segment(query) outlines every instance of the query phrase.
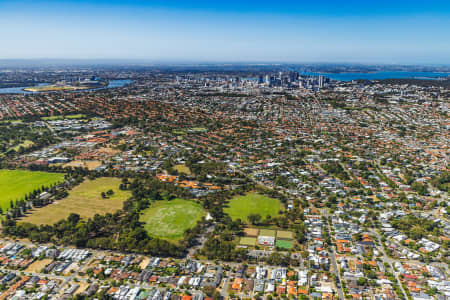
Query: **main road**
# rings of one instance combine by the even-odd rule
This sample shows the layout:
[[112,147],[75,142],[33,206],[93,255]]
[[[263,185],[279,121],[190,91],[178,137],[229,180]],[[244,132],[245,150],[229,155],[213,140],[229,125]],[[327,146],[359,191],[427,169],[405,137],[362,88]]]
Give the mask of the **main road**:
[[[336,284],[337,286],[339,297],[341,300],[345,300],[344,294],[342,290],[342,282],[337,266],[336,258],[335,254],[334,247],[332,244],[330,247],[331,256],[333,267],[333,271],[335,275],[335,278],[339,279],[338,280],[338,284]],[[327,209],[323,209],[322,212],[326,219],[326,223],[328,232],[328,234],[331,234],[331,229],[328,220],[328,214]]]

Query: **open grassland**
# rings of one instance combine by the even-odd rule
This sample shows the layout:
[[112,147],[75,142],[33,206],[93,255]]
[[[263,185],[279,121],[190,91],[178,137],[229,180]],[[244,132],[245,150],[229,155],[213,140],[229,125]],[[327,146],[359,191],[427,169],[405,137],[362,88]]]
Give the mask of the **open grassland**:
[[64,174],[60,173],[55,173],[20,170],[0,170],[0,207],[4,210],[10,207],[10,201],[22,198],[27,194],[43,186],[49,186],[55,183],[62,182],[64,179]]
[[196,127],[189,129],[194,132],[207,132],[207,128],[203,127]]
[[254,237],[241,237],[239,243],[241,245],[250,246],[254,246],[256,245],[257,239]]
[[291,240],[293,239],[293,233],[290,231],[284,231],[278,230],[277,233],[277,237],[278,239]]
[[178,240],[183,238],[185,230],[193,227],[196,223],[205,213],[201,205],[192,201],[180,199],[175,199],[168,201],[155,201],[148,209],[144,210],[141,216],[140,221],[145,223],[144,227],[151,236],[172,240]]
[[226,213],[234,220],[238,219],[238,218],[245,222],[250,214],[259,214],[264,219],[268,214],[272,217],[277,216],[281,209],[281,205],[278,199],[271,198],[257,193],[249,193],[243,196],[237,196],[231,199],[228,204],[224,211]]
[[191,175],[191,171],[190,170],[188,166],[187,168],[187,166],[183,164],[178,164],[180,165],[176,165],[172,168],[178,171],[179,173],[183,173],[189,175]]
[[[123,207],[123,202],[131,196],[130,191],[123,191],[118,188],[121,182],[119,178],[104,177],[93,180],[86,180],[78,186],[69,191],[69,196],[44,207],[35,210],[29,215],[24,218],[20,221],[32,223],[37,225],[44,224],[53,224],[68,217],[72,213],[78,214],[84,219],[93,217],[96,213],[102,215],[115,212]],[[115,193],[107,198],[102,198],[101,193],[109,190],[113,190]]]
[[260,236],[272,237],[276,237],[276,230],[266,229],[261,229],[259,233]]
[[47,121],[55,120],[72,119],[81,119],[85,118],[85,115],[83,114],[75,114],[71,115],[61,115],[55,116],[43,117],[40,119]]

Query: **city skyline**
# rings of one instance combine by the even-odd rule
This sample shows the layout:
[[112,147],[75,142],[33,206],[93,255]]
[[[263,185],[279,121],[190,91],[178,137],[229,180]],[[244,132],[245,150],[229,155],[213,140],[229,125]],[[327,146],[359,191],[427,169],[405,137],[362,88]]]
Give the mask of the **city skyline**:
[[450,25],[450,3],[443,1],[433,1],[426,3],[415,1],[398,1],[394,4],[379,0],[376,5],[362,4],[352,0],[341,3],[323,1],[318,4],[301,1],[285,1],[277,3],[265,1],[228,2],[224,4],[210,3],[203,1],[172,1],[168,3],[161,1],[126,1],[65,1],[61,3],[49,1],[0,1],[0,25],[4,47],[0,48],[0,59],[130,59],[155,61],[238,62],[329,62],[407,64],[450,64],[450,41],[444,37]]

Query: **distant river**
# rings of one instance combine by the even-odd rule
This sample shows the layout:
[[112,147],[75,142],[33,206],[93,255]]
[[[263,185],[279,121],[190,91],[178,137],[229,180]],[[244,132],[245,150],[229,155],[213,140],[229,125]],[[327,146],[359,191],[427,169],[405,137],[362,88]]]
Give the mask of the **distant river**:
[[[110,88],[115,88],[122,87],[133,82],[132,80],[110,80],[108,86],[99,88],[90,89],[75,91],[72,92],[89,91],[94,90],[98,90]],[[29,94],[38,93],[40,92],[36,92],[24,91],[25,88],[29,88],[32,86],[27,86],[25,87],[20,87],[4,88],[0,88],[0,94]],[[43,86],[50,85],[47,83],[40,83],[36,85],[39,86]]]
[[373,80],[392,79],[396,78],[403,79],[425,79],[434,80],[440,77],[449,77],[450,73],[432,72],[415,72],[393,71],[385,71],[381,72],[361,73],[322,73],[304,72],[300,75],[313,75],[315,76],[322,75],[329,78],[334,80],[345,81],[349,81],[358,79],[369,80]]

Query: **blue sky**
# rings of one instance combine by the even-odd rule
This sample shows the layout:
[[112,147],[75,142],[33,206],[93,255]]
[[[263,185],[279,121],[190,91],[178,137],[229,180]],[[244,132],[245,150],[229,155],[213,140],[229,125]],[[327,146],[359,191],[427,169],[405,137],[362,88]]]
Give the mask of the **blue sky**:
[[159,61],[177,61],[316,62],[360,62],[365,63],[450,64],[450,1],[381,0],[317,1],[276,1],[235,1],[180,1],[176,0],[132,1],[8,1],[0,0],[0,59],[23,58],[136,59]]

